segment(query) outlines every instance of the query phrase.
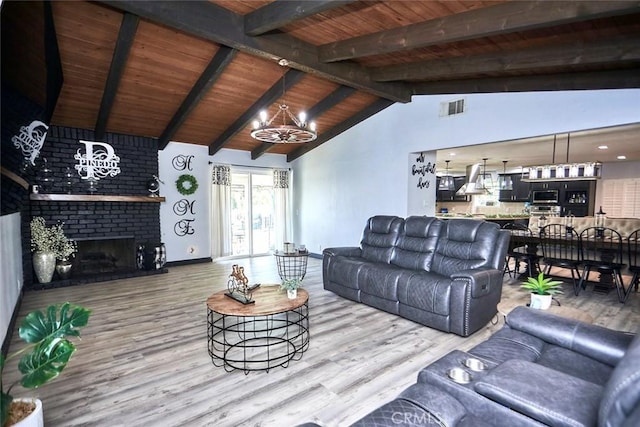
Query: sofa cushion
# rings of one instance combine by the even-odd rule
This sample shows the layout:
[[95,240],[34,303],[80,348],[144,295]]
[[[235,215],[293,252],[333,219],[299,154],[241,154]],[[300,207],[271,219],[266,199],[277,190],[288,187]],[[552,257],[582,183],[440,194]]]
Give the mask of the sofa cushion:
[[558,346],[547,344],[544,348],[542,354],[536,363],[568,374],[599,385],[605,384],[610,377],[613,370],[611,366],[598,361],[571,350]]
[[361,241],[362,257],[367,260],[374,262],[389,264],[392,257],[396,241],[403,223],[403,219],[393,216],[374,216],[369,219],[363,233],[363,237]]
[[397,291],[398,283],[405,282],[414,274],[414,272],[391,265],[381,264],[370,264],[360,272],[359,279],[359,286],[362,291],[368,294],[394,301],[398,301]]
[[629,423],[629,418],[639,418],[638,409],[640,406],[640,332],[633,340],[624,356],[615,368],[609,380],[606,385],[599,411],[599,426],[606,427],[633,425]]
[[359,283],[358,276],[363,266],[369,264],[368,262],[358,257],[357,258],[351,257],[337,256],[327,267],[330,280],[348,288],[359,289],[358,285]]
[[398,300],[401,304],[445,316],[449,314],[451,289],[452,280],[434,273],[426,272],[419,272],[410,276],[408,280],[399,282],[398,285]]
[[581,426],[592,426],[597,416],[598,408],[603,391],[603,387],[555,370],[530,362],[519,360],[510,360],[498,366],[477,382],[474,387],[477,392],[496,402],[513,409],[547,425],[572,427]]
[[469,351],[473,355],[498,363],[513,359],[517,359],[529,361],[535,361],[541,356],[545,343],[540,339],[511,328],[507,324],[495,333],[487,340],[480,343]]
[[446,276],[462,270],[470,270],[485,267],[490,268],[495,257],[495,244],[499,241],[500,229],[497,224],[481,221],[466,219],[447,220],[440,233],[430,271]]
[[396,249],[390,262],[399,267],[415,270],[420,270],[429,271],[436,246],[437,240],[444,221],[432,217],[416,216],[406,218],[396,244]]

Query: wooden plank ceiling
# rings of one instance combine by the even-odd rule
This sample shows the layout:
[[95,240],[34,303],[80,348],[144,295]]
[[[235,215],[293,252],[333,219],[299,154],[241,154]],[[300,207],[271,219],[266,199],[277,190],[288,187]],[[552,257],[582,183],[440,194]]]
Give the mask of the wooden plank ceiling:
[[[50,3],[64,81],[52,112],[51,124],[94,129],[99,140],[107,131],[158,138],[160,149],[172,140],[207,146],[212,154],[223,148],[251,151],[254,159],[267,152],[286,154],[291,161],[395,102],[410,102],[412,96],[426,94],[595,89],[640,87],[640,1],[282,1],[234,1],[212,0],[208,2],[107,1]],[[317,123],[320,137],[311,144],[261,144],[250,137],[251,123],[261,108],[274,114],[284,98],[294,112],[305,110]],[[16,33],[5,33],[5,24],[43,15],[41,2],[22,3],[6,2],[3,6],[3,84],[5,79],[5,52],[43,52],[40,42],[17,24],[10,28]],[[34,71],[23,73],[17,68],[7,75],[11,83],[39,102],[33,91]],[[289,69],[277,65],[282,57],[290,62]],[[45,62],[30,61],[41,69]],[[284,73],[287,94],[282,95]]]

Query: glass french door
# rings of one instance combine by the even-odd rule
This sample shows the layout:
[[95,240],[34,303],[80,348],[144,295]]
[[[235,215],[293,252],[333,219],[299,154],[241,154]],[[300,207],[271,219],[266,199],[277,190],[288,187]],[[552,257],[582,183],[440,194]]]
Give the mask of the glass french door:
[[246,256],[266,254],[275,246],[275,229],[274,225],[275,207],[274,201],[273,178],[271,171],[262,172],[232,172],[231,201],[232,253],[236,256]]

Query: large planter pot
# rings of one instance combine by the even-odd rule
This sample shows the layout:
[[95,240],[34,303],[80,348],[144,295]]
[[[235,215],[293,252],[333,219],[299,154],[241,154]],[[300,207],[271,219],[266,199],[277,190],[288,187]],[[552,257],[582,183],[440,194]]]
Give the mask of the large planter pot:
[[43,408],[42,403],[40,399],[18,398],[13,401],[33,402],[36,406],[35,410],[25,418],[11,426],[15,427],[44,427],[43,414]]
[[70,278],[71,276],[72,263],[69,259],[65,259],[63,260],[59,260],[57,261],[55,269],[60,279],[65,280]]
[[33,255],[33,267],[37,278],[39,283],[47,283],[51,282],[56,265],[56,258],[54,252],[46,252],[36,251]]
[[531,300],[530,307],[532,308],[545,310],[549,308],[551,304],[552,299],[552,295],[543,295],[531,293]]

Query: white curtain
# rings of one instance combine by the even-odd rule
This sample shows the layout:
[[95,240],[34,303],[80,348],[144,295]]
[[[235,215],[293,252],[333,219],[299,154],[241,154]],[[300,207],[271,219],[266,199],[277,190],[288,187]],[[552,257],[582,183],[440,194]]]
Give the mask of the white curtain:
[[225,165],[214,165],[212,173],[212,214],[211,223],[212,237],[211,244],[212,258],[216,258],[231,255],[232,251],[231,226],[231,170],[229,166]]
[[290,242],[292,237],[290,195],[290,171],[286,170],[273,170],[274,183],[275,213],[275,249],[282,250],[284,242]]

